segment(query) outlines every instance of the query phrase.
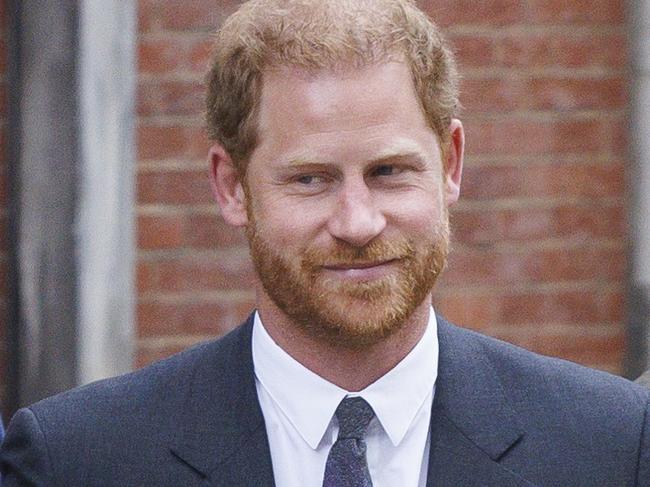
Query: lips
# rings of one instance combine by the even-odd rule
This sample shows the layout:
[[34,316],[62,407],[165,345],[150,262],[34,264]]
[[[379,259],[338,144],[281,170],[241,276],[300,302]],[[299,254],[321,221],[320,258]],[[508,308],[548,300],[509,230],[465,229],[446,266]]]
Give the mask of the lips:
[[386,260],[371,262],[354,262],[348,263],[326,264],[322,266],[324,269],[337,271],[356,270],[368,269],[383,266],[394,262],[398,259],[390,259]]
[[392,266],[396,263],[398,259],[385,260],[369,262],[351,262],[331,264],[324,265],[321,267],[325,275],[338,279],[357,281],[369,281],[382,278],[390,271]]

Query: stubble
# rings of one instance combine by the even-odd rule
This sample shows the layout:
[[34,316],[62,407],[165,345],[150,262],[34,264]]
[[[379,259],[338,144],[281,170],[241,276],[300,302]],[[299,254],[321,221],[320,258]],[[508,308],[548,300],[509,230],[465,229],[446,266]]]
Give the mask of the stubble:
[[[299,327],[310,336],[334,346],[352,349],[360,349],[379,342],[401,329],[415,310],[429,295],[439,275],[445,267],[449,244],[449,226],[446,208],[429,239],[414,240],[404,236],[389,240],[378,237],[364,247],[355,247],[340,241],[325,249],[309,248],[297,255],[292,255],[274,246],[257,224],[253,212],[249,210],[249,221],[247,232],[254,267],[268,296],[295,326]],[[325,267],[362,265],[374,262],[390,262],[390,269],[383,277],[367,280],[349,280],[329,277]]]

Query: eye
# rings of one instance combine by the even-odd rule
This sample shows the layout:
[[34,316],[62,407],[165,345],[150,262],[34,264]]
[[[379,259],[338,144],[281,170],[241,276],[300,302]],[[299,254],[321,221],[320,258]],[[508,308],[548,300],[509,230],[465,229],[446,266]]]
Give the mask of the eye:
[[396,175],[402,172],[402,169],[396,166],[392,165],[385,164],[387,165],[380,165],[373,169],[373,176],[389,176]]
[[301,175],[295,178],[296,182],[302,185],[311,185],[318,184],[324,182],[324,177],[312,174],[307,174],[305,175]]

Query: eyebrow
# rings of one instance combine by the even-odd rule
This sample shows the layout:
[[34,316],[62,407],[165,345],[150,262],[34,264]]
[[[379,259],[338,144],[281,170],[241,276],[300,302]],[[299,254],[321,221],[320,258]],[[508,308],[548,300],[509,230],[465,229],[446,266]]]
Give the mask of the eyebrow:
[[371,161],[371,164],[376,165],[383,165],[387,164],[403,162],[404,161],[415,162],[419,164],[424,164],[425,160],[424,156],[419,152],[406,152],[408,153],[389,154],[375,159]]
[[[376,155],[371,159],[367,161],[368,164],[377,165],[392,163],[397,163],[406,160],[424,163],[425,158],[422,152],[417,150],[402,151],[390,150],[385,150]],[[289,167],[312,166],[324,166],[332,164],[331,162],[319,160],[318,155],[309,153],[303,153],[292,156],[286,160],[284,164]]]

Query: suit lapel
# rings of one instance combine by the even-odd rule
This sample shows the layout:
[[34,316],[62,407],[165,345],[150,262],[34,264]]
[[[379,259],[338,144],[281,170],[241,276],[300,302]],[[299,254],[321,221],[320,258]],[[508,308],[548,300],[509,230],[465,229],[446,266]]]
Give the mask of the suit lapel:
[[179,417],[178,432],[172,443],[172,454],[205,477],[212,486],[240,486],[254,485],[262,487],[274,485],[271,460],[263,416],[258,402],[252,362],[251,339],[253,321],[252,316],[243,325],[223,338],[210,344],[210,351],[201,355],[201,361],[196,366],[190,383],[184,410]]
[[438,316],[438,330],[440,351],[439,369],[432,412],[430,454],[427,486],[454,486],[461,485],[465,487],[490,485],[509,486],[528,486],[532,485],[499,463],[504,454],[514,447],[523,435],[523,430],[519,424],[516,414],[510,405],[496,371],[486,356],[481,344],[472,333],[456,328]]

